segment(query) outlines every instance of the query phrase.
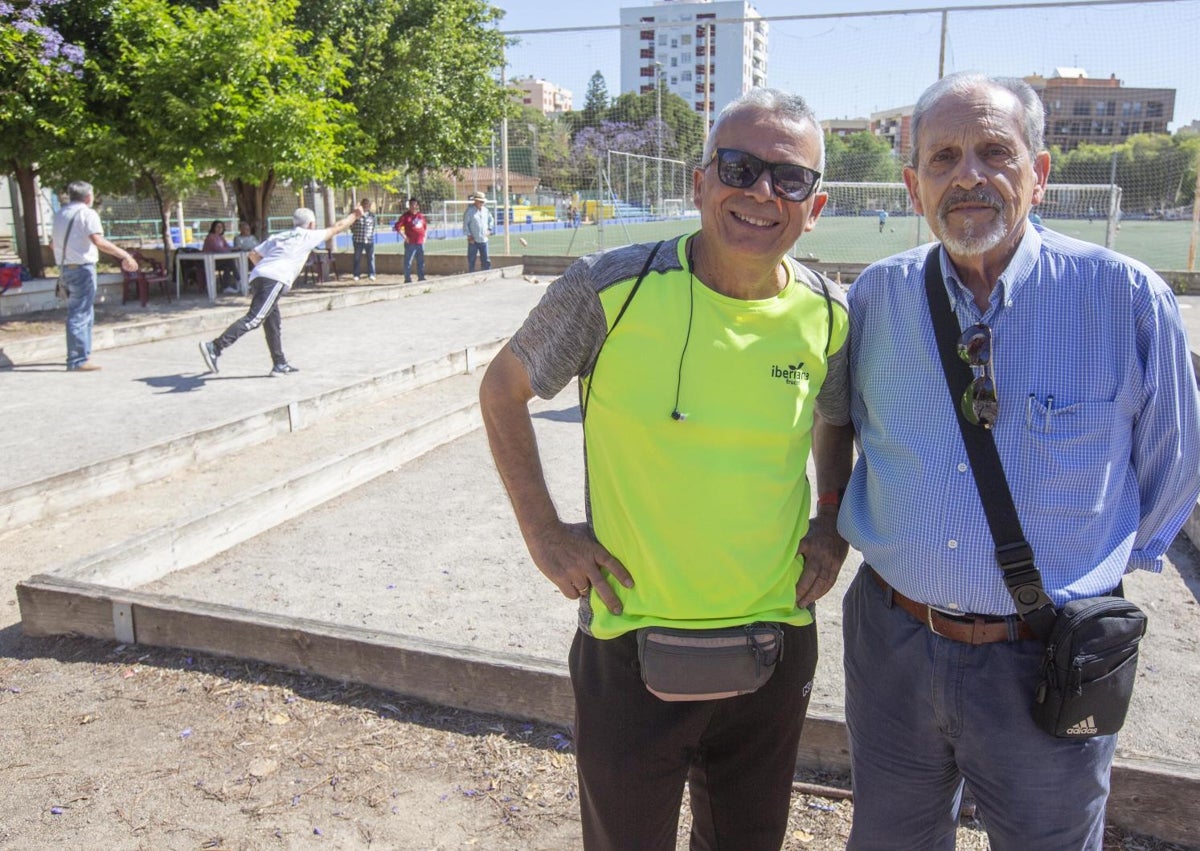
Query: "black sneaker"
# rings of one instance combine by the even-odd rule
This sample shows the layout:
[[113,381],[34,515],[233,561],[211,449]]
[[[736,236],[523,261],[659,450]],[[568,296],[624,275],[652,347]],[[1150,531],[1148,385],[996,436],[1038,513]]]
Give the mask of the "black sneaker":
[[271,375],[287,375],[299,372],[298,369],[287,363],[282,363],[274,366],[271,372]]
[[199,344],[201,353],[208,371],[215,374],[219,373],[218,362],[218,355],[212,342],[204,341]]

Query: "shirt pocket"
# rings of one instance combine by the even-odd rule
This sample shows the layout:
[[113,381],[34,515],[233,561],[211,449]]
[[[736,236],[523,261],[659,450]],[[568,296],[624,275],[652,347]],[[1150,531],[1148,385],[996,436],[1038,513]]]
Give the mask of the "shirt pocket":
[[1114,469],[1113,460],[1121,449],[1116,444],[1129,429],[1118,429],[1125,416],[1115,402],[1081,402],[1059,407],[1050,398],[1049,405],[1031,394],[1028,399],[1021,449],[1022,466],[1014,480],[1024,492],[1024,501],[1038,509],[1060,515],[1091,517],[1101,513],[1109,497]]

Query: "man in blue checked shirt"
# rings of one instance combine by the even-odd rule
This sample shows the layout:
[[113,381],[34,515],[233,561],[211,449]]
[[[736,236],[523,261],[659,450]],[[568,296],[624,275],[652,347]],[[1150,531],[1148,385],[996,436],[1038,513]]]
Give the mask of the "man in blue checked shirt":
[[[1115,737],[1055,738],[1035,726],[1031,707],[1044,645],[1019,621],[996,560],[995,546],[969,464],[934,336],[923,278],[929,245],[874,263],[850,288],[852,413],[861,453],[839,513],[839,530],[865,560],[844,601],[846,714],[852,745],[855,809],[849,849],[952,849],[964,778],[970,784],[994,849],[1100,849]],[[913,202],[942,244],[936,256],[951,304],[973,347],[990,346],[990,360],[962,408],[968,419],[991,428],[1020,519],[1047,591],[1056,603],[1110,593],[1128,570],[1160,571],[1163,556],[1200,494],[1200,430],[1196,382],[1177,304],[1169,287],[1149,267],[1114,252],[1028,225],[1028,213],[1042,200],[1051,164],[1043,145],[1044,111],[1037,94],[1023,81],[956,73],[932,85],[913,111],[913,155],[904,175]]]

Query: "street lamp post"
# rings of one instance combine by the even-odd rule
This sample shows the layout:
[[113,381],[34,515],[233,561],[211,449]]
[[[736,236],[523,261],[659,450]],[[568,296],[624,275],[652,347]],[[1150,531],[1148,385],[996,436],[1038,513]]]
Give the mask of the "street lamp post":
[[658,214],[661,215],[662,205],[662,168],[663,146],[662,119],[662,63],[655,61],[656,117],[657,151],[656,174],[657,178],[656,183],[657,190],[656,199]]
[[532,135],[531,160],[531,165],[533,173],[532,177],[540,177],[538,169],[538,132],[536,124],[530,123],[528,126]]

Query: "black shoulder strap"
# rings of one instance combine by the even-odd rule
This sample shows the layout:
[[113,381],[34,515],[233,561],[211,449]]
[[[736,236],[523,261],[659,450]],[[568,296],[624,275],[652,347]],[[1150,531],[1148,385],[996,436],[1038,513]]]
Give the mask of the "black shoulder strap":
[[637,278],[612,324],[607,331],[593,361],[591,374],[588,379],[586,393],[581,392],[581,419],[585,421],[590,397],[591,389],[600,355],[607,340],[614,332],[649,271],[656,255],[664,241],[659,241],[652,248]]
[[832,342],[833,316],[832,299],[830,294],[825,276],[818,272],[812,271],[819,281],[825,299],[827,311],[827,340],[825,348],[826,359],[830,356],[830,347]]
[[63,239],[62,258],[57,258],[60,268],[65,262],[70,236],[74,225],[82,210],[78,210],[69,221],[67,229]]
[[956,347],[961,331],[950,304],[941,272],[939,243],[931,250],[926,259],[924,279],[930,314],[950,396],[982,504],[996,547],[996,558],[1019,614],[1043,641],[1048,637],[1056,615],[1053,604],[1044,589],[1030,544],[1026,541],[993,436],[989,430],[968,422],[962,412],[959,401],[973,379],[970,367],[957,356]]

